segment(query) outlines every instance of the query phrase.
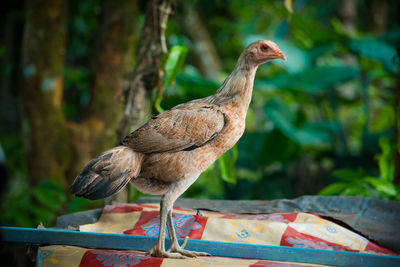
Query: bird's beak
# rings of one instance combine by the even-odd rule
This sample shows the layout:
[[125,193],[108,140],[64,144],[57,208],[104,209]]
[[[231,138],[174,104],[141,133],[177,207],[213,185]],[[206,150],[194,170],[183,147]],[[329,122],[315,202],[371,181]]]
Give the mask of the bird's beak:
[[287,60],[287,59],[283,52],[281,51],[280,50],[277,54],[277,58],[279,58],[285,61]]
[[287,60],[287,59],[283,52],[278,48],[274,49],[272,57],[272,59],[281,59],[285,61]]

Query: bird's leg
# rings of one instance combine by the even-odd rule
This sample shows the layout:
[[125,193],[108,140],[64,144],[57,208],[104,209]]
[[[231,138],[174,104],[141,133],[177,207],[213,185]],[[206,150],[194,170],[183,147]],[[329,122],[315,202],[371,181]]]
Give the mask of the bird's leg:
[[[172,219],[172,215],[173,205],[176,200],[198,177],[195,177],[191,179],[186,179],[172,183],[166,194],[162,198],[160,204],[160,229],[159,238],[157,244],[150,250],[150,254],[153,256],[175,258],[186,258],[186,256],[193,257],[198,256],[209,255],[206,253],[198,252],[194,252],[185,250],[178,244],[176,236],[175,230]],[[171,241],[171,248],[167,251],[165,251],[165,228],[166,224],[168,228]]]
[[175,243],[178,243],[176,235],[175,227],[174,227],[172,215],[172,210],[171,210],[167,212],[167,219],[166,223],[169,236],[170,240],[171,247],[175,246]]
[[167,226],[171,244],[170,247],[169,252],[176,252],[188,257],[205,256],[210,256],[210,253],[192,251],[186,250],[183,248],[185,247],[189,237],[187,235],[184,240],[182,244],[183,245],[179,245],[176,235],[176,233],[173,221],[172,213],[172,209],[168,210],[167,217]]
[[180,247],[183,248],[185,247],[188,239],[188,236],[186,236],[184,241],[181,246],[179,244],[177,238],[172,216],[172,210],[169,210],[167,214],[167,227],[170,239],[171,248],[169,250]]
[[179,253],[170,252],[165,250],[165,229],[168,210],[167,204],[165,200],[165,195],[164,195],[161,200],[160,205],[160,221],[159,234],[157,243],[148,253],[152,256],[158,257],[179,258],[186,258],[186,257]]

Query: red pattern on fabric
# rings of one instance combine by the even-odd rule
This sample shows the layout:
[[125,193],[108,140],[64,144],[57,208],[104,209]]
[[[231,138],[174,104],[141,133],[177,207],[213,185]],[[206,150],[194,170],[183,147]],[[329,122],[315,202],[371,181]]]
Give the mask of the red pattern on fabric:
[[399,256],[400,254],[398,254],[390,250],[380,246],[370,241],[369,241],[365,249],[365,251],[376,253],[389,254],[387,255]]
[[357,252],[361,252],[357,250],[353,250],[349,248],[336,243],[329,242],[323,239],[319,238],[303,233],[299,232],[292,227],[288,226],[282,236],[280,245],[283,246],[291,247],[308,248],[312,249],[333,250],[340,251]]
[[110,250],[87,250],[81,260],[79,267],[102,267],[106,266],[119,267],[136,267],[153,266],[157,267],[161,266],[163,259],[154,257],[147,256],[143,253],[137,252],[122,251]]
[[[159,226],[159,211],[143,211],[139,219],[132,229],[127,230],[122,233],[126,234],[145,236],[158,236]],[[176,231],[178,238],[182,238],[187,235],[192,239],[201,239],[207,222],[207,217],[196,215],[185,215],[173,213],[173,217],[175,222],[177,217],[184,216],[190,219],[189,225],[186,224],[180,229],[181,225],[175,225]],[[182,229],[185,234],[180,235],[180,231]]]

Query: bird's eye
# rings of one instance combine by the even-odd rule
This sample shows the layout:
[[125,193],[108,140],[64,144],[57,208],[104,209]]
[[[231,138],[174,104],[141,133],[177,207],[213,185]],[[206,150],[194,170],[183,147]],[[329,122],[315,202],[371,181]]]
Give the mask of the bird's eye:
[[263,52],[267,51],[269,47],[265,44],[263,44],[262,46],[261,44],[261,49]]

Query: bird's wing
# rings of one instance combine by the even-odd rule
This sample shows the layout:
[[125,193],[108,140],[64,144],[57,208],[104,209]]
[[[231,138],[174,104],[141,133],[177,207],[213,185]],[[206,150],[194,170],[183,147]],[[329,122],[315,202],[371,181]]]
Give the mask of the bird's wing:
[[173,152],[184,150],[191,150],[201,146],[215,138],[222,129],[225,123],[224,114],[222,110],[217,105],[198,103],[187,103],[189,104],[180,105],[173,109],[166,111],[155,117],[147,123],[129,135],[123,140],[122,144],[132,148],[135,152],[150,153]]

